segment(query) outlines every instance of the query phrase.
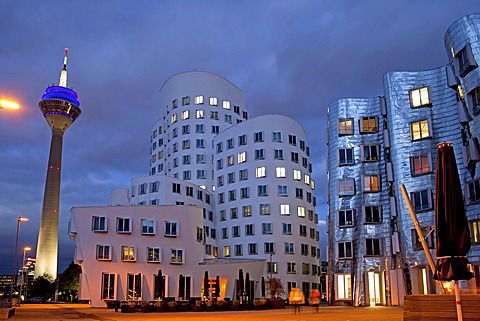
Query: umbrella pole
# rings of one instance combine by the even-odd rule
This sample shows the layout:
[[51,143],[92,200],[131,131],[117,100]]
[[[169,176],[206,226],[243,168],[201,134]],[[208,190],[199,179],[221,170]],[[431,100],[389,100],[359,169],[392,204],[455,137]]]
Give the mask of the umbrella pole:
[[[415,228],[420,240],[423,249],[427,259],[429,265],[433,275],[435,271],[435,265],[430,252],[424,238],[423,237],[423,233],[420,226],[414,210],[411,203],[406,189],[403,183],[400,186],[404,198],[406,203]],[[445,294],[445,290],[439,281],[437,279],[436,283],[439,289],[441,294]]]
[[455,280],[454,284],[455,294],[455,299],[457,315],[457,320],[459,321],[463,321],[463,317],[461,303],[460,291],[459,287],[458,280]]

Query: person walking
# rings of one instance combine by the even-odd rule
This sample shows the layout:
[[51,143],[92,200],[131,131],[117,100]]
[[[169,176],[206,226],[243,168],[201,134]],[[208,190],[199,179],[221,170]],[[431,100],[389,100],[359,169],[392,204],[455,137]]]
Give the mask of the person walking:
[[313,313],[319,313],[320,295],[320,291],[317,289],[312,289],[310,292],[309,303],[313,308]]

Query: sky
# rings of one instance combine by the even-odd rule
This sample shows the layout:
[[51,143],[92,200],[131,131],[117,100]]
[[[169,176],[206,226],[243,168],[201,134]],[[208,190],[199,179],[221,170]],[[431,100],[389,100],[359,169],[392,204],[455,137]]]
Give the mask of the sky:
[[17,218],[22,215],[30,219],[20,227],[19,250],[28,245],[34,249],[27,256],[35,255],[50,141],[50,131],[37,106],[46,87],[58,83],[65,47],[69,48],[68,83],[79,95],[82,114],[64,136],[59,235],[59,274],[72,261],[74,244],[67,236],[70,209],[75,206],[107,205],[110,191],[117,187],[128,187],[133,177],[149,175],[149,140],[152,124],[162,116],[158,90],[168,78],[175,74],[196,69],[215,73],[229,80],[243,91],[250,117],[273,113],[286,115],[298,121],[305,129],[311,152],[322,241],[322,247],[326,245],[325,220],[328,209],[326,202],[326,117],[328,104],[338,99],[354,97],[370,98],[383,95],[383,74],[389,71],[429,70],[447,64],[448,58],[444,45],[444,33],[453,22],[465,15],[480,12],[480,1],[452,0],[421,1],[272,0],[202,1],[198,0],[74,1],[2,0],[0,7],[0,98],[10,98],[20,103],[22,109],[15,111],[0,110],[0,274],[12,274]]

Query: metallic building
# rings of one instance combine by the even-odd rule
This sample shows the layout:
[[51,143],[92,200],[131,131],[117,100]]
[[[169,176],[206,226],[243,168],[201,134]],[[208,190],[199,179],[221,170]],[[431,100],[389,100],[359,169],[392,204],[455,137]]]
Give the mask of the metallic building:
[[[458,20],[446,31],[445,42],[450,58],[449,65],[426,71],[404,72],[389,72],[384,75],[384,96],[371,99],[343,99],[330,103],[328,113],[328,190],[329,214],[328,218],[329,248],[329,300],[330,304],[373,305],[402,305],[404,294],[421,293],[435,293],[437,290],[400,188],[404,184],[430,249],[434,256],[434,196],[437,144],[446,141],[453,142],[460,176],[465,185],[464,194],[471,227],[473,245],[469,258],[479,281],[479,219],[480,181],[476,173],[479,152],[478,136],[480,132],[474,111],[480,108],[478,98],[480,79],[476,61],[479,61],[480,15],[471,15]],[[476,293],[480,288],[476,280],[463,284],[464,289]]]
[[64,66],[61,73],[59,86],[51,86],[47,88],[39,103],[39,107],[42,113],[51,129],[52,133],[50,151],[46,179],[42,212],[37,245],[35,277],[42,276],[46,274],[55,280],[57,273],[58,249],[58,223],[61,169],[62,147],[63,135],[68,128],[78,117],[81,113],[80,104],[77,93],[71,89],[66,88],[67,75],[66,66],[68,49],[65,50]]

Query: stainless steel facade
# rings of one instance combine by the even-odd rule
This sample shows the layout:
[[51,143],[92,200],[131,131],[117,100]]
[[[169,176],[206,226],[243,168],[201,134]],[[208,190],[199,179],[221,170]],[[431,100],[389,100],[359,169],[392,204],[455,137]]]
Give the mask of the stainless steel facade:
[[[402,304],[404,294],[419,293],[436,293],[424,253],[418,246],[411,217],[400,189],[401,184],[405,185],[421,226],[434,256],[434,211],[433,206],[437,144],[446,141],[453,142],[460,176],[464,183],[464,191],[468,217],[471,222],[473,246],[469,258],[476,272],[476,280],[480,279],[478,233],[480,214],[480,176],[478,172],[480,123],[476,115],[480,110],[479,97],[480,72],[476,61],[480,60],[480,15],[470,15],[458,20],[448,30],[445,36],[445,42],[450,61],[449,65],[426,71],[402,72],[389,72],[384,75],[384,96],[370,99],[341,99],[330,104],[328,114],[328,142],[329,258],[329,303],[334,304],[351,304],[356,306],[378,304]],[[374,161],[365,158],[365,146],[378,145],[378,160]],[[381,218],[372,221],[372,213],[367,213],[371,206],[379,206]],[[379,175],[379,186],[373,191],[367,186],[374,175]],[[353,210],[355,220],[350,224],[344,224],[347,210]],[[464,286],[470,291],[477,292],[478,283],[474,279]],[[376,119],[376,130],[361,131],[361,126],[369,125]],[[345,258],[346,242],[351,242],[351,256]],[[372,240],[380,240],[380,250],[372,248]],[[349,160],[344,149],[353,149],[353,160]],[[355,189],[350,192],[348,182],[354,178]],[[349,131],[347,119],[352,121],[353,131]]]

